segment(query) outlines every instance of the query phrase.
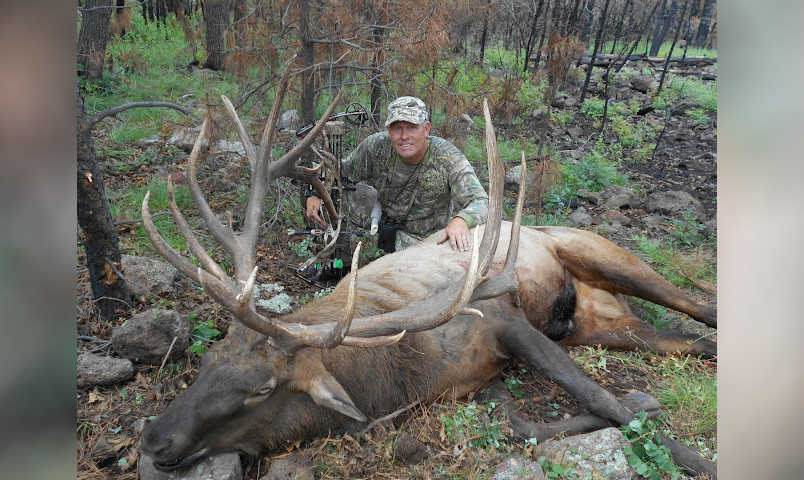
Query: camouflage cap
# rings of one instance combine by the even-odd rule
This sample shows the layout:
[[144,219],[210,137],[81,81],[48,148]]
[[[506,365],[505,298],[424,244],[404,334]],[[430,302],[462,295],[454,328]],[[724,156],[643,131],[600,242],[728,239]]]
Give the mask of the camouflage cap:
[[409,96],[402,96],[390,103],[388,107],[388,113],[385,125],[387,127],[392,123],[398,121],[404,121],[418,125],[426,122],[428,118],[426,107],[424,102],[418,98]]

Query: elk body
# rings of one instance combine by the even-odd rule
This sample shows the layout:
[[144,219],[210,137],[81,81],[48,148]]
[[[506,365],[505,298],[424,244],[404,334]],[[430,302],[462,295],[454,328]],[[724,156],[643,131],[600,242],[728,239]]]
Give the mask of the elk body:
[[[447,244],[436,245],[437,234],[406,250],[382,257],[342,280],[329,296],[309,303],[290,315],[274,319],[256,312],[251,295],[255,275],[253,242],[240,249],[259,224],[259,213],[238,237],[215,222],[196,183],[194,169],[204,129],[191,157],[190,189],[214,236],[233,253],[236,279],[229,279],[189,237],[188,244],[204,268],[200,270],[168,248],[154,230],[144,201],[143,214],[150,237],[161,254],[198,282],[241,323],[230,326],[228,336],[205,353],[197,380],[142,432],[142,450],[163,470],[187,467],[205,455],[223,451],[238,451],[253,455],[299,441],[364,427],[368,421],[415,401],[430,402],[445,394],[458,397],[476,390],[494,378],[512,357],[552,379],[594,413],[619,424],[630,422],[634,413],[610,393],[588,378],[552,339],[571,344],[598,344],[620,348],[716,355],[716,343],[679,334],[659,333],[632,314],[621,295],[633,295],[684,312],[708,325],[716,326],[715,311],[698,305],[650,269],[644,262],[597,235],[569,228],[550,227],[518,228],[522,194],[513,225],[499,220],[502,178],[490,118],[487,111],[487,146],[492,180],[488,224],[476,228],[473,252],[454,252]],[[261,175],[261,154],[254,152],[256,165],[249,206],[270,175]],[[274,125],[279,96],[268,125]],[[176,207],[172,204],[180,229],[184,228]],[[253,203],[260,210],[265,194]],[[293,155],[281,161],[294,163]]]

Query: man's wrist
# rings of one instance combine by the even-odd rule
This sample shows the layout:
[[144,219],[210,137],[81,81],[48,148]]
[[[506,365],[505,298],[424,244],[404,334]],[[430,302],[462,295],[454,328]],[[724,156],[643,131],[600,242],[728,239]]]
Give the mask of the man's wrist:
[[311,185],[308,185],[306,190],[304,191],[304,195],[306,198],[313,197],[313,196],[318,197],[317,193],[316,192]]
[[460,218],[464,220],[469,228],[473,228],[475,226],[475,222],[472,216],[466,213],[461,212],[453,216],[453,220],[455,218]]

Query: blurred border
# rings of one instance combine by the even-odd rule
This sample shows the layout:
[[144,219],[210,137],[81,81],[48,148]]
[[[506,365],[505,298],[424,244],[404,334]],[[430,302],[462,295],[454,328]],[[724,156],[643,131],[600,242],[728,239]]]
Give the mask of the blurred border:
[[75,298],[76,220],[75,183],[76,6],[68,2],[35,1],[3,1],[0,19],[0,162],[0,430],[0,468],[3,478],[28,479],[75,478],[76,468],[75,414],[76,348]]
[[800,51],[804,38],[800,24],[804,18],[804,4],[798,0],[771,1],[721,0],[718,5],[719,57],[718,153],[719,169],[718,227],[719,373],[719,413],[718,460],[721,479],[799,479],[804,471],[804,444],[800,441],[802,426],[800,401],[804,396],[804,316],[796,302],[804,297],[804,212],[804,103],[802,93],[802,64]]

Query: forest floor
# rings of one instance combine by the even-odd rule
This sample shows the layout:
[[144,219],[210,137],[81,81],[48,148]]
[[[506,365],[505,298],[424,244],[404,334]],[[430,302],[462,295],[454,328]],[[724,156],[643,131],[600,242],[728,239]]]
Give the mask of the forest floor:
[[[457,456],[452,454],[454,445],[439,435],[439,414],[451,406],[420,406],[398,418],[395,424],[378,427],[364,438],[322,439],[298,447],[303,454],[312,457],[318,467],[318,478],[454,478],[481,478],[501,452],[471,448]],[[159,365],[135,364],[136,374],[130,382],[109,388],[91,388],[77,391],[77,423],[79,479],[136,479],[139,447],[138,421],[159,414],[177,394],[193,382],[200,364],[200,356],[189,354],[156,379],[155,373]],[[684,190],[703,203],[707,220],[716,219],[717,173],[716,136],[706,132],[717,126],[715,117],[704,127],[683,115],[670,117],[655,157],[648,161],[622,161],[620,168],[643,193],[670,190]],[[559,387],[514,362],[503,373],[503,378],[516,379],[523,393],[516,402],[531,421],[545,422],[582,412],[580,405]],[[608,356],[593,347],[572,347],[566,349],[572,357],[609,358],[603,367],[589,370],[594,379],[616,395],[634,391],[650,393],[655,390],[660,379],[640,362],[661,362],[667,360],[641,356],[632,362],[621,360],[631,354]],[[281,284],[289,295],[300,298],[320,290],[295,274],[293,254],[288,249],[287,227],[277,222],[266,226],[258,247],[260,272],[265,281]],[[543,117],[528,117],[511,125],[497,125],[498,135],[505,138],[547,139],[564,152],[578,149],[596,135],[596,122],[577,112],[572,125],[583,129],[580,135],[570,136]],[[182,313],[196,312],[200,318],[212,320],[218,329],[225,331],[228,315],[186,281],[170,299],[136,299],[133,314],[161,304],[168,304]],[[79,251],[77,276],[78,334],[109,340],[114,326],[101,321],[92,307],[88,276]],[[131,169],[112,168],[107,161],[104,176],[109,191],[121,191],[149,182],[165,165],[148,163],[133,165]],[[448,452],[413,468],[392,460],[392,443],[403,430],[436,451]],[[672,235],[670,228],[649,228],[639,220],[647,215],[642,210],[623,210],[624,214],[634,220],[630,226],[603,234],[633,252],[637,234],[660,239]],[[264,475],[275,455],[246,462],[245,479],[257,479]],[[690,290],[698,302],[715,306],[716,287],[709,285],[706,290]],[[124,249],[135,243],[135,226],[125,225],[118,229]],[[717,363],[692,360],[698,369],[716,371]],[[716,432],[708,432],[707,444],[713,453],[717,452]],[[85,352],[97,347],[97,343],[78,341],[78,352]],[[583,205],[592,216],[602,214],[604,205]],[[96,140],[100,150],[108,140],[101,131]],[[155,144],[141,149],[164,150],[165,145]],[[506,451],[521,451],[523,447],[510,445]],[[675,419],[668,420],[671,431]]]

